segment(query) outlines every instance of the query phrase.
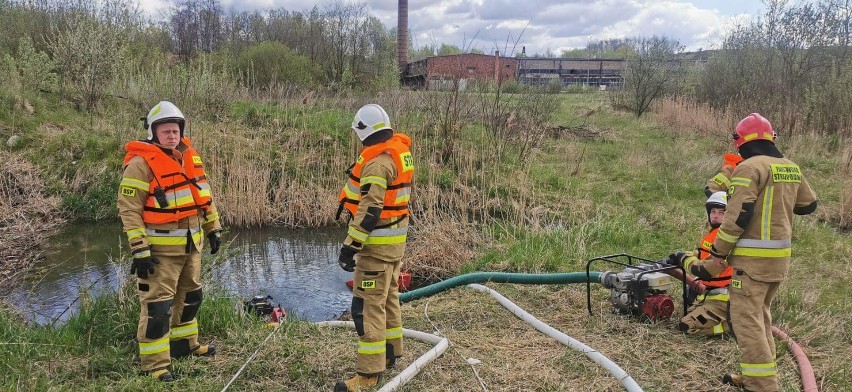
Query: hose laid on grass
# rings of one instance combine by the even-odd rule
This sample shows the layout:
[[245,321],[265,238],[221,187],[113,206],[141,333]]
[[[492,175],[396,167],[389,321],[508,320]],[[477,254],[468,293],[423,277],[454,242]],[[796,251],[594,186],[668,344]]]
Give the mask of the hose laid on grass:
[[[776,326],[771,326],[771,332],[781,340],[787,343],[797,363],[804,392],[817,392],[818,390],[812,365],[802,348],[782,330]],[[699,281],[689,276],[684,278],[679,270],[672,270],[665,272],[676,278],[682,280],[686,279],[687,285],[693,290],[700,294],[706,292],[706,286]]]
[[[491,282],[498,283],[531,284],[554,284],[587,283],[587,277],[586,272],[540,274],[510,273],[492,272],[475,272],[458,276],[427,286],[412,291],[401,293],[399,299],[401,303],[407,302],[436,294],[458,286],[462,286],[470,284]],[[600,272],[590,272],[588,280],[596,283],[600,283]]]
[[773,325],[771,328],[773,334],[783,341],[787,343],[798,365],[803,388],[803,392],[816,392],[818,391],[814,372],[811,364],[807,356],[801,347],[781,329]]
[[[444,353],[448,348],[450,341],[446,338],[419,331],[406,329],[404,327],[403,332],[404,337],[415,339],[434,345],[434,347],[419,357],[415,361],[382,387],[378,392],[391,392],[396,391],[415,377],[425,365],[434,360]],[[344,327],[355,328],[354,322],[350,321],[326,321],[314,323],[319,326]]]
[[[534,327],[538,330],[555,339],[561,343],[585,354],[588,358],[604,367],[608,371],[619,380],[624,387],[630,392],[643,392],[642,388],[621,368],[615,363],[601,353],[578,341],[545,323],[539,320],[519,307],[511,301],[494,290],[478,284],[470,284],[466,287],[482,292],[487,292],[501,304],[519,318],[523,320]],[[580,273],[582,274],[585,279],[585,273]]]

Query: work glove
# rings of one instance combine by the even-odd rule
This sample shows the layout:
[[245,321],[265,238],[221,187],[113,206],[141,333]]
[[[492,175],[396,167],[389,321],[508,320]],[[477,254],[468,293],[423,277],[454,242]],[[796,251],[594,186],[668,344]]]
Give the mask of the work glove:
[[354,259],[354,255],[358,252],[355,249],[348,246],[342,246],[338,260],[339,265],[342,269],[348,272],[353,272],[355,268],[356,263]]
[[149,275],[154,273],[154,264],[159,264],[159,261],[157,259],[150,256],[145,257],[133,258],[130,270],[130,275],[135,274],[138,278],[143,279],[147,279]]
[[680,251],[679,251],[669,255],[667,261],[666,259],[667,264],[675,266],[680,266],[685,256],[687,255],[686,252]]
[[214,231],[207,234],[207,238],[211,248],[211,254],[216,254],[220,248],[221,244],[221,236],[220,231]]

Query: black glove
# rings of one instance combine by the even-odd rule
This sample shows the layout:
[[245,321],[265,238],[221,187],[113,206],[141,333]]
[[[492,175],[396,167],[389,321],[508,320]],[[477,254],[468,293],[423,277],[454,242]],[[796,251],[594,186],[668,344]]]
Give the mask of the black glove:
[[159,264],[159,261],[155,258],[150,256],[146,257],[134,258],[133,259],[130,270],[130,274],[135,274],[138,278],[143,279],[147,279],[149,275],[154,273],[154,264]]
[[353,272],[355,268],[356,263],[354,259],[354,255],[358,252],[356,250],[348,246],[343,246],[341,249],[338,261],[339,264],[342,269],[348,272]]
[[686,255],[686,253],[682,251],[678,251],[669,255],[668,259],[666,260],[667,264],[675,266],[679,266],[681,265],[683,260]]
[[221,244],[221,235],[219,231],[214,231],[207,234],[207,238],[211,248],[211,254],[216,254],[220,248]]

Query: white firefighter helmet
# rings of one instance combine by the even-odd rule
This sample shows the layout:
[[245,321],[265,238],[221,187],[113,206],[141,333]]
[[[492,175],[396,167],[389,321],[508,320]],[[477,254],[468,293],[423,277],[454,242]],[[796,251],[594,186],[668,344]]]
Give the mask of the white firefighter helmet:
[[726,192],[720,191],[714,193],[709,197],[705,203],[705,206],[708,212],[713,208],[723,208],[723,209],[727,207],[727,196]]
[[392,129],[389,116],[382,107],[376,104],[368,104],[363,106],[357,111],[352,124],[352,128],[356,133],[360,140],[363,141],[371,135],[381,130]]
[[161,101],[152,108],[144,119],[144,126],[148,132],[148,140],[154,140],[154,125],[161,123],[173,122],[178,124],[182,138],[184,134],[185,118],[182,112],[173,103],[166,101]]

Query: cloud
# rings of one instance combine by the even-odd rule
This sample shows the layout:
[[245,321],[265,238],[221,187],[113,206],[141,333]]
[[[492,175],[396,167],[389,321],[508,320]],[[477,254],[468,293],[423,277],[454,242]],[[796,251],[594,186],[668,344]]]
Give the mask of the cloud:
[[[563,49],[584,48],[590,40],[659,35],[665,35],[678,40],[689,50],[711,47],[713,42],[719,42],[727,26],[736,18],[744,19],[743,11],[755,12],[760,0],[743,0],[719,6],[717,2],[702,0],[593,0],[408,0],[409,27],[416,46],[445,43],[458,46],[464,45],[488,52],[498,49],[503,51],[518,41],[518,50],[524,45],[528,54],[543,53],[548,50],[557,54]],[[293,11],[309,11],[314,5],[325,6],[332,0],[220,0],[225,11],[283,8]],[[367,0],[366,4],[369,13],[377,17],[389,28],[396,28],[398,0]],[[146,3],[146,13],[154,16],[148,9],[167,9],[170,0],[154,0]],[[739,12],[734,11],[735,6],[741,7]],[[356,0],[339,0],[347,3]]]

